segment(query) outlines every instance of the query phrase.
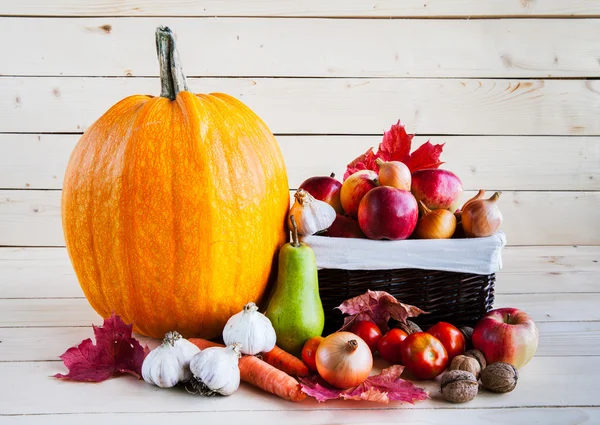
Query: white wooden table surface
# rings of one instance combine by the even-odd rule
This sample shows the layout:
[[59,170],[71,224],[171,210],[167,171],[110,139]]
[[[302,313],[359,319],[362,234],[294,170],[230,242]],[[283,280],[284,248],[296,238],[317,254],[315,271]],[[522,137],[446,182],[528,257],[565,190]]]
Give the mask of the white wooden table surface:
[[[203,422],[275,423],[564,424],[600,424],[600,128],[600,2],[596,0],[487,0],[323,1],[111,0],[0,0],[0,36],[3,41],[0,64],[0,384],[0,424],[148,424],[180,419]],[[341,176],[346,163],[380,141],[382,131],[400,118],[417,137],[416,142],[445,143],[445,166],[460,175],[469,194],[480,188],[504,191],[501,203],[509,245],[504,252],[504,270],[498,275],[496,306],[514,306],[530,313],[540,328],[540,346],[534,360],[522,369],[517,389],[506,395],[481,394],[470,403],[455,406],[440,399],[438,382],[419,382],[431,392],[431,400],[415,404],[370,405],[353,402],[286,402],[245,385],[232,397],[203,399],[179,390],[160,390],[127,376],[96,384],[57,381],[49,376],[66,370],[57,356],[93,333],[89,325],[102,323],[84,298],[66,254],[60,221],[60,190],[67,159],[80,134],[109,107],[130,93],[159,93],[153,36],[156,25],[170,25],[177,34],[181,57],[193,92],[222,91],[236,96],[253,108],[275,132],[285,157],[292,189],[307,177],[335,172]]]

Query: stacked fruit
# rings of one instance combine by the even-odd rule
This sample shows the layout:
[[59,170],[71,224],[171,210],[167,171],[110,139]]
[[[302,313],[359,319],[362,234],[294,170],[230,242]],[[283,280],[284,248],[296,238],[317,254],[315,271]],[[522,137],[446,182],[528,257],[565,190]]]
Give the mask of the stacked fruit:
[[[341,388],[357,385],[365,380],[373,364],[373,355],[378,352],[380,357],[393,365],[403,365],[412,379],[427,380],[436,378],[448,369],[441,378],[441,392],[448,401],[459,403],[469,401],[478,394],[480,379],[485,390],[498,393],[509,392],[515,388],[518,377],[518,369],[528,363],[535,353],[538,343],[538,330],[533,320],[525,312],[512,308],[501,308],[490,312],[479,321],[474,329],[466,327],[458,329],[450,323],[440,322],[424,332],[411,320],[398,324],[383,334],[377,324],[369,320],[355,321],[349,332],[337,332],[325,338],[318,336],[307,341],[302,352],[303,360],[310,370],[317,372],[328,384]],[[355,343],[350,348],[349,342]]]
[[410,155],[397,153],[401,151],[409,152],[412,139],[400,124],[396,124],[387,132],[377,154],[369,151],[349,164],[343,184],[335,179],[335,175],[309,178],[299,186],[301,198],[311,197],[310,211],[302,207],[307,203],[296,197],[297,201],[293,208],[302,213],[303,221],[312,224],[300,229],[303,236],[325,231],[327,236],[340,237],[400,240],[412,237],[423,239],[445,239],[453,237],[478,237],[489,236],[497,231],[502,221],[502,216],[496,204],[499,192],[485,201],[483,189],[457,212],[464,186],[458,176],[450,171],[438,168],[442,145],[432,145],[428,142]]

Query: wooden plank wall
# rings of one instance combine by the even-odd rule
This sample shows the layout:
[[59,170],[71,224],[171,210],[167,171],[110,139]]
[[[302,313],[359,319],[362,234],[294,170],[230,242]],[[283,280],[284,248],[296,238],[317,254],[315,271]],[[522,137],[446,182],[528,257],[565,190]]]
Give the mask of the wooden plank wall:
[[287,163],[292,189],[311,174],[343,173],[346,163],[380,141],[382,131],[400,118],[422,142],[445,143],[445,167],[458,173],[469,192],[481,188],[504,191],[501,205],[506,219],[504,226],[510,246],[544,246],[549,251],[559,246],[600,244],[600,69],[600,2],[593,0],[563,1],[559,0],[331,1],[170,1],[62,0],[53,2],[0,0],[0,35],[14,42],[5,44],[0,69],[0,247],[64,247],[60,218],[60,191],[67,158],[82,132],[109,107],[123,97],[136,93],[158,93],[158,71],[153,36],[156,25],[170,25],[177,34],[183,62],[192,90],[199,92],[226,91],[252,106],[277,135]]
[[292,189],[308,176],[335,172],[341,175],[348,161],[380,141],[382,131],[400,118],[417,137],[416,142],[446,143],[444,157],[447,167],[461,176],[467,190],[503,190],[502,208],[510,246],[544,246],[549,252],[559,246],[600,244],[600,71],[600,3],[596,0],[562,0],[328,1],[204,1],[28,0],[0,0],[0,34],[13,42],[5,44],[0,65],[0,247],[64,247],[60,218],[60,189],[68,156],[83,131],[109,107],[123,97],[136,93],[158,93],[158,70],[152,33],[158,24],[174,28],[191,88],[198,92],[222,91],[237,96],[254,109],[276,133],[287,163]]
[[347,162],[380,140],[382,131],[400,118],[419,141],[445,142],[446,167],[460,174],[467,189],[504,190],[502,205],[509,245],[595,245],[600,244],[599,181],[600,171],[600,26],[598,1],[563,2],[559,1],[331,2],[214,1],[192,2],[120,2],[104,0],[46,2],[29,0],[17,2],[3,0],[1,33],[15,41],[4,46],[0,74],[0,246],[64,246],[59,213],[60,190],[66,161],[80,134],[117,100],[134,93],[157,93],[158,87],[153,31],[161,23],[175,29],[191,88],[199,92],[222,91],[238,96],[263,117],[278,137],[288,165],[292,189],[311,174],[342,173]]
[[222,91],[235,95],[254,109],[276,133],[286,159],[292,189],[308,176],[334,171],[341,175],[348,161],[380,141],[382,131],[399,118],[418,136],[416,142],[445,143],[445,167],[459,173],[467,189],[503,190],[502,206],[509,245],[539,247],[537,252],[552,252],[562,246],[600,244],[600,47],[600,4],[596,1],[525,0],[367,1],[167,1],[63,0],[54,2],[1,0],[0,34],[7,40],[0,65],[0,246],[18,248],[64,246],[60,221],[60,189],[67,159],[80,134],[111,105],[131,93],[158,93],[158,73],[152,33],[157,25],[170,25],[178,35],[181,55],[194,92]]
[[445,142],[446,167],[460,174],[468,190],[502,190],[509,245],[600,245],[600,119],[600,4],[596,1],[527,0],[361,1],[174,1],[57,0],[0,1],[0,34],[13,42],[5,44],[0,69],[0,246],[64,246],[59,212],[60,190],[66,161],[80,134],[113,103],[132,93],[157,93],[158,87],[153,31],[157,25],[169,25],[175,30],[191,88],[198,92],[223,91],[239,97],[265,119],[279,139],[288,165],[292,189],[311,174],[342,173],[347,162],[379,141],[383,130],[400,118],[419,141]]

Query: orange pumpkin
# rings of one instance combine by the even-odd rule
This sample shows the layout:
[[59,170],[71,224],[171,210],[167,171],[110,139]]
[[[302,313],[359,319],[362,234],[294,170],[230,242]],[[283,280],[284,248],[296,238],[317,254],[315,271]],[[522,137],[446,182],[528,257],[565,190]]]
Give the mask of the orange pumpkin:
[[104,318],[115,312],[142,334],[161,339],[167,331],[176,330],[184,335],[211,338],[220,334],[227,319],[250,301],[259,302],[267,288],[274,259],[280,247],[286,240],[285,220],[289,205],[289,190],[284,162],[275,138],[260,118],[241,102],[225,94],[193,94],[189,92],[178,60],[173,33],[167,28],[158,28],[156,34],[162,85],[162,96],[136,95],[125,98],[110,109],[86,131],[73,151],[67,168],[62,195],[62,219],[67,248],[78,279],[92,307]]

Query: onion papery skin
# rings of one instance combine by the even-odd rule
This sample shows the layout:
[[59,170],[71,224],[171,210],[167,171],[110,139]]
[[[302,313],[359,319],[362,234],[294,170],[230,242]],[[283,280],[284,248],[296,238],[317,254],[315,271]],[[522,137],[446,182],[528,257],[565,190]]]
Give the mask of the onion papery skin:
[[[316,364],[318,373],[326,382],[335,387],[343,389],[354,387],[364,382],[368,377],[372,369],[373,363],[373,359],[371,351],[365,341],[353,333],[347,332],[337,332],[326,337],[324,341],[320,344],[316,354]],[[355,345],[354,349],[351,345]]]

